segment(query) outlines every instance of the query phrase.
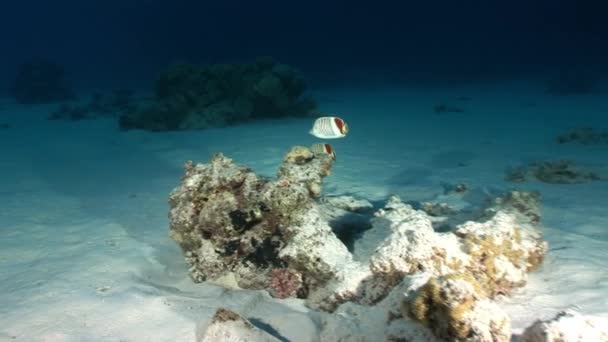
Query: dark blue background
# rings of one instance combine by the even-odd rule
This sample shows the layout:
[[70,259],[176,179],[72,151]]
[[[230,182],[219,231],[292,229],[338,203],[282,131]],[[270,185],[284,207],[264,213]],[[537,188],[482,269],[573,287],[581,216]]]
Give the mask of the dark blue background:
[[256,56],[269,55],[300,68],[311,78],[324,82],[370,77],[391,80],[423,79],[428,80],[465,80],[505,78],[566,68],[595,68],[599,73],[605,70],[608,58],[608,6],[599,1],[571,0],[486,1],[476,0],[450,1],[262,1],[217,0],[213,1],[162,1],[144,0],[68,1],[3,1],[0,13],[1,56],[0,79],[8,85],[20,63],[36,57],[49,58],[65,65],[78,85],[89,87],[147,84],[169,63],[179,61],[208,63],[252,61]]

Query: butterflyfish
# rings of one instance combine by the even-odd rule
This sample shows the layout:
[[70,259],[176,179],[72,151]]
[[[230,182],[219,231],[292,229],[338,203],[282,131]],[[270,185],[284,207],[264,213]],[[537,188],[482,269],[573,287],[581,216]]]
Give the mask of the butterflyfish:
[[336,160],[336,154],[331,145],[330,144],[322,143],[316,143],[311,146],[311,151],[316,155],[328,155],[334,160]]
[[349,129],[347,123],[342,119],[338,117],[326,116],[328,117],[321,117],[315,120],[312,129],[308,132],[312,135],[318,138],[325,139],[331,139],[342,138],[346,136]]

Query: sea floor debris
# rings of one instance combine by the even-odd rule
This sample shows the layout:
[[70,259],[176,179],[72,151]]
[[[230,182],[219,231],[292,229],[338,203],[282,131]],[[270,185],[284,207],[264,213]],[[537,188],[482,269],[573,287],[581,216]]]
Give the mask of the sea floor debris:
[[512,182],[524,182],[531,179],[535,179],[544,183],[555,184],[571,184],[591,182],[605,179],[606,177],[597,171],[576,165],[573,161],[567,160],[556,160],[554,161],[549,161],[535,162],[525,167],[518,167],[507,170],[505,180]]
[[600,131],[595,129],[591,127],[583,127],[577,128],[571,130],[566,133],[559,135],[556,140],[558,144],[574,143],[578,143],[584,145],[589,145],[608,144],[608,131]]

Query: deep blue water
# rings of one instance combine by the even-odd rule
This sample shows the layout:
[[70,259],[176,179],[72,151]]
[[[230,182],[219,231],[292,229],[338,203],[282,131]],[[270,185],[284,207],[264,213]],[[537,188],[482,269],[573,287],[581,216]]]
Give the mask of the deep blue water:
[[64,65],[72,81],[81,88],[116,88],[122,86],[148,86],[162,68],[175,61],[202,63],[248,62],[259,56],[272,56],[280,61],[300,68],[314,85],[340,85],[354,80],[364,83],[369,79],[378,82],[416,82],[423,84],[534,77],[539,74],[575,69],[598,75],[608,70],[608,26],[605,15],[608,5],[599,0],[431,1],[261,1],[195,1],[117,0],[95,1],[61,0],[57,1],[26,0],[3,3],[0,12],[0,40],[3,44],[0,68],[0,89],[6,90],[18,65],[34,58],[50,59]]

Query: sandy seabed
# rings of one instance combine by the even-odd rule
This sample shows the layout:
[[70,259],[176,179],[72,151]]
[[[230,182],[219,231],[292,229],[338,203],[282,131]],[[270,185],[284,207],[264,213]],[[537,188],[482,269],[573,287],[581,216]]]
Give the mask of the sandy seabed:
[[[168,238],[167,195],[180,180],[185,160],[207,162],[218,151],[264,175],[273,175],[283,156],[292,145],[309,145],[317,140],[307,134],[312,120],[298,119],[259,122],[226,128],[187,132],[151,133],[138,131],[120,132],[115,122],[107,119],[76,122],[46,121],[50,106],[20,106],[5,100],[0,101],[0,123],[10,126],[0,131],[0,340],[33,341],[193,341],[219,306],[229,307],[248,317],[259,318],[294,340],[311,341],[315,332],[315,316],[297,300],[277,300],[260,291],[230,291],[208,284],[192,284],[178,246]],[[463,182],[482,191],[517,189],[540,191],[543,200],[543,234],[551,248],[541,269],[531,275],[527,286],[499,302],[511,317],[515,334],[537,319],[553,317],[560,310],[572,308],[584,313],[608,318],[608,181],[577,184],[511,183],[504,181],[506,168],[540,160],[570,159],[582,165],[608,171],[608,145],[556,144],[555,137],[574,127],[589,126],[608,130],[608,102],[603,94],[559,98],[520,84],[497,84],[467,88],[426,90],[401,88],[319,90],[314,94],[319,100],[321,110],[344,117],[352,130],[347,138],[331,142],[338,156],[332,175],[324,180],[325,194],[350,194],[380,202],[395,193],[405,200],[430,200],[443,192],[442,184]],[[445,103],[465,109],[462,113],[435,113],[434,105]]]

